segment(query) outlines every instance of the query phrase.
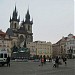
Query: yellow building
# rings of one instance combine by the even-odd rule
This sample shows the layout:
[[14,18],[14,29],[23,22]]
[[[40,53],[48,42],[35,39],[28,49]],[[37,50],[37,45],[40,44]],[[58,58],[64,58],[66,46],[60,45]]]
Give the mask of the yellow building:
[[52,46],[51,42],[41,41],[37,41],[33,42],[29,42],[27,45],[27,48],[31,49],[30,50],[31,57],[32,56],[36,55],[40,56],[42,55],[43,57],[45,55],[47,57],[52,57]]

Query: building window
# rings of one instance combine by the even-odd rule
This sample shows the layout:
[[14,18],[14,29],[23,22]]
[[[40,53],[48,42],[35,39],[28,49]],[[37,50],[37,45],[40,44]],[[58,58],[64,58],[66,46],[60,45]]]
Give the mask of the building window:
[[30,30],[30,25],[28,25],[28,30]]
[[7,58],[7,54],[4,54],[4,58]]
[[16,22],[14,26],[16,29]]
[[21,44],[24,40],[24,38],[22,34],[20,37],[20,42]]
[[3,54],[0,54],[0,58],[3,58]]
[[74,52],[75,54],[75,49]]

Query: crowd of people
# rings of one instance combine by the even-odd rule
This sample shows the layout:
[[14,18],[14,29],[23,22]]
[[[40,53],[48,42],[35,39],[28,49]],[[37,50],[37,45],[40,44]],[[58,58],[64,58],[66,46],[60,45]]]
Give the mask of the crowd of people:
[[[50,56],[49,61],[50,62],[54,63],[53,64],[53,67],[58,68],[60,64],[61,66],[62,64],[63,63],[66,67],[67,63],[67,57],[65,56],[61,58],[58,56],[54,57],[56,58],[51,58]],[[43,67],[43,64],[46,64],[46,57],[44,56],[42,57],[41,58],[41,64]],[[63,62],[62,63],[62,61],[63,61]]]
[[[53,67],[57,68],[56,67],[58,68],[60,64],[61,66],[62,64],[62,63],[63,60],[63,62],[65,65],[66,67],[67,63],[67,59],[66,56],[62,57],[62,60],[61,62],[61,60],[59,56],[54,57],[56,58],[51,58],[50,56],[49,61],[50,62],[54,63],[53,64]],[[42,56],[40,60],[41,61],[41,65],[42,67],[45,63],[46,65],[46,58],[44,54],[43,58]],[[7,66],[10,67],[10,57],[8,55],[7,60]]]

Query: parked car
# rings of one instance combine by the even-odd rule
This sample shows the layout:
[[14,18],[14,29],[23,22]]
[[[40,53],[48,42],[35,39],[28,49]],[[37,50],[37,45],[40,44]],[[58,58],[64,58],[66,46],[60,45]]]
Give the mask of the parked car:
[[8,53],[4,48],[4,50],[0,50],[0,65],[5,66],[3,65],[7,64],[7,61]]
[[49,59],[46,59],[47,62],[49,62]]

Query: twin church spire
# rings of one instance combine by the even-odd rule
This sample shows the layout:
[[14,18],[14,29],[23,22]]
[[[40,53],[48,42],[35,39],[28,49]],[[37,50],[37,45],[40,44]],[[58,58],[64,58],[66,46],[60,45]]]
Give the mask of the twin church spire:
[[[18,18],[18,13],[16,9],[16,5],[15,8],[13,12],[12,19],[10,15],[10,22],[13,21],[21,22],[20,21],[20,15]],[[23,19],[23,22],[28,23],[34,24],[33,23],[33,19],[31,22],[30,19],[29,9],[28,8],[25,18],[25,22]]]
[[12,19],[10,15],[10,23],[11,21],[15,21],[19,22],[20,20],[20,15],[17,19],[18,13],[16,9],[16,5],[15,8],[13,12]]
[[25,15],[26,20],[30,20],[29,8],[27,11],[26,17]]

